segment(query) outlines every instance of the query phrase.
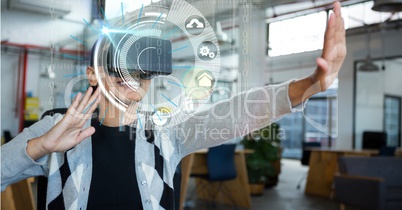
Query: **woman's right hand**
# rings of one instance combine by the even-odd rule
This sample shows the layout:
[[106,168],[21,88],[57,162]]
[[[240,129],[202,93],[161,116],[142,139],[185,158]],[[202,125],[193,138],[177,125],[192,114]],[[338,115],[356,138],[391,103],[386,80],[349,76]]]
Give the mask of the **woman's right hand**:
[[88,137],[92,135],[95,131],[94,127],[89,127],[83,130],[82,130],[87,120],[91,118],[92,114],[98,105],[100,100],[100,87],[92,94],[94,88],[90,87],[83,98],[81,93],[78,93],[68,110],[61,120],[46,133],[42,136],[28,141],[27,153],[31,158],[35,160],[47,154],[54,152],[60,152],[65,151],[75,146]]

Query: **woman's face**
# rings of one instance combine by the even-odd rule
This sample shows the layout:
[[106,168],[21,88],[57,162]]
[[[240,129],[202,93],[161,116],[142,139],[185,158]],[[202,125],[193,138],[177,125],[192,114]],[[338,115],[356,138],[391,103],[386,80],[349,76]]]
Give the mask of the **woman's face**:
[[[126,79],[116,76],[112,76],[103,71],[103,67],[99,67],[100,79],[104,86],[106,91],[114,98],[118,101],[124,102],[127,105],[133,102],[137,102],[141,101],[146,94],[148,90],[151,80],[147,79],[142,79],[137,71],[130,74],[131,78]],[[99,85],[95,77],[94,69],[92,67],[88,67],[87,74],[90,84],[93,86]]]
[[105,86],[106,90],[115,95],[120,100],[127,104],[129,104],[134,101],[137,102],[141,101],[146,94],[148,90],[151,80],[143,79],[140,78],[138,73],[131,73],[131,77],[128,81],[122,78],[108,75],[105,76]]

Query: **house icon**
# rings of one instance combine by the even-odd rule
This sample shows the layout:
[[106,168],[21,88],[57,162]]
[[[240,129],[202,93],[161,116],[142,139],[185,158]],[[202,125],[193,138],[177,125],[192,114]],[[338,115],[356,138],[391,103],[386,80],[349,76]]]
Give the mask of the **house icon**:
[[213,80],[212,76],[205,72],[203,73],[197,78],[198,82],[198,86],[207,87],[212,87],[212,80]]

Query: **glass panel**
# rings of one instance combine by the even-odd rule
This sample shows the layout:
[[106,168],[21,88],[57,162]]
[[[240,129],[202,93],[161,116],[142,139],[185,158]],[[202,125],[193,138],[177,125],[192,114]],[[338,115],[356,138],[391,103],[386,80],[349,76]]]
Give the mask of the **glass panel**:
[[322,147],[334,147],[333,137],[336,137],[337,133],[337,100],[336,96],[330,96],[327,98],[311,98],[308,104],[305,109],[305,129],[304,138],[306,142],[321,142]]
[[323,147],[333,147],[335,143],[334,139],[337,135],[338,119],[337,88],[333,88],[326,91],[326,92],[316,95],[315,98],[311,98],[306,105],[304,112],[299,112],[289,115],[287,115],[277,122],[285,132],[285,137],[281,145],[283,148],[283,152],[282,156],[288,158],[301,158],[302,146],[302,142],[321,142]]
[[400,127],[401,127],[400,123],[401,109],[400,111],[401,103],[401,97],[397,97],[389,96],[385,96],[384,106],[385,110],[383,111],[385,112],[384,121],[385,125],[384,126],[385,130],[387,133],[387,145],[390,146],[399,146],[400,131]]
[[281,143],[283,150],[282,156],[288,158],[295,158],[300,159],[301,157],[301,151],[303,139],[303,116],[301,112],[298,112],[293,114],[287,115],[277,122],[280,126],[280,128],[284,130],[285,132],[285,137],[283,141]]

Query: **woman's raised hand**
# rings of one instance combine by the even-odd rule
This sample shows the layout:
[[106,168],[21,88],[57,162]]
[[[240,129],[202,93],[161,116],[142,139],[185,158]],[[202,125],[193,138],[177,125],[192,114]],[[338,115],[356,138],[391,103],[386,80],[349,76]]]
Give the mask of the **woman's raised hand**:
[[341,6],[339,2],[334,2],[334,13],[330,15],[325,33],[324,44],[321,57],[316,60],[317,68],[312,77],[315,84],[319,83],[320,91],[325,91],[333,82],[337,76],[339,71],[340,70],[347,53],[346,46],[346,41],[345,34],[344,23],[343,19],[341,15]]
[[27,153],[32,159],[37,159],[47,154],[54,152],[60,152],[65,151],[75,146],[88,137],[92,135],[95,131],[94,127],[90,127],[83,129],[85,122],[91,118],[92,114],[100,102],[100,87],[94,93],[92,87],[90,87],[82,98],[82,93],[78,93],[68,110],[61,120],[46,133],[42,136],[31,140],[28,142]]

